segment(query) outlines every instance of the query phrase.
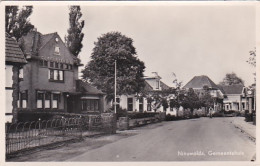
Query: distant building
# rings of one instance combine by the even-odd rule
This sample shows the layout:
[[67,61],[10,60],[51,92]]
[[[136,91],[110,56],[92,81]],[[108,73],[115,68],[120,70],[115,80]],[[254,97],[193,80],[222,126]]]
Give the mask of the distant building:
[[42,111],[77,113],[98,113],[104,111],[104,93],[89,84],[78,79],[78,68],[81,66],[80,59],[71,54],[58,34],[54,33],[44,35],[34,30],[21,38],[20,42],[25,53],[26,59],[28,62],[23,68],[23,73],[24,77],[20,87],[20,92],[19,105],[20,111],[37,111],[44,112]]
[[[136,95],[138,94],[133,94],[131,95],[122,95],[117,97],[117,108],[121,107],[122,109],[126,109],[127,111],[142,112],[161,112],[166,111],[158,102],[157,104],[154,102],[148,101],[146,97],[143,97],[138,99]],[[170,88],[170,87],[161,81],[161,77],[158,75],[154,73],[154,76],[150,77],[145,77],[145,85],[144,90],[149,94],[147,95],[154,93],[159,93]]]
[[220,87],[225,96],[223,102],[224,105],[223,106],[224,110],[229,111],[231,110],[236,111],[255,110],[254,92],[255,91],[251,89],[239,84],[240,85],[236,85],[220,86]]
[[183,88],[183,89],[187,90],[190,88],[192,88],[198,95],[199,96],[204,95],[202,94],[206,92],[204,90],[206,87],[209,91],[211,95],[214,99],[214,110],[216,111],[220,111],[222,108],[222,101],[224,96],[223,92],[221,92],[220,88],[207,76],[203,75],[201,76],[196,76],[191,79]]
[[5,92],[6,106],[5,108],[6,122],[17,122],[17,107],[18,107],[17,103],[19,96],[19,83],[23,76],[22,75],[23,73],[22,68],[27,62],[25,59],[24,55],[18,44],[15,39],[11,38],[6,32],[5,37]]

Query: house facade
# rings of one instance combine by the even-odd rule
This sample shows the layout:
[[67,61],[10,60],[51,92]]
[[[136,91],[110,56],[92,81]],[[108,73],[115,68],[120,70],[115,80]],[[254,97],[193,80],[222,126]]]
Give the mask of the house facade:
[[44,35],[34,30],[21,38],[20,42],[24,51],[26,59],[28,62],[23,68],[23,73],[24,77],[20,87],[19,104],[20,111],[56,111],[61,112],[76,113],[99,112],[103,111],[104,95],[102,92],[91,86],[89,84],[78,79],[78,69],[81,64],[79,59],[72,55],[58,34],[54,33]]
[[224,99],[223,100],[223,109],[226,111],[231,111],[229,110],[235,111],[239,111],[239,112],[247,110],[251,112],[253,111],[251,110],[255,110],[254,91],[254,90],[247,88],[243,85],[230,85],[226,86],[220,86],[220,87],[225,95]]
[[203,75],[201,76],[196,76],[191,79],[183,88],[183,89],[187,90],[190,88],[191,88],[196,92],[199,97],[205,94],[205,88],[207,88],[208,89],[211,96],[213,97],[214,101],[214,111],[221,111],[222,109],[222,104],[224,96],[223,92],[221,90],[208,76]]
[[[146,97],[138,97],[137,94],[133,94],[131,95],[125,95],[117,96],[116,102],[117,104],[117,108],[121,107],[121,108],[131,112],[159,112],[168,111],[160,104],[162,103],[157,103],[153,101],[151,101]],[[144,78],[145,82],[145,85],[144,89],[147,93],[148,96],[153,94],[156,93],[160,94],[163,90],[166,90],[171,88],[161,81],[161,77],[155,73],[154,72],[154,76],[150,77],[146,77]]]
[[6,122],[10,122],[9,123],[13,122],[17,122],[17,115],[18,107],[17,103],[19,96],[19,84],[22,78],[22,72],[23,74],[22,68],[27,62],[25,59],[24,55],[18,44],[15,39],[11,38],[6,32],[5,37],[5,101],[6,99],[5,112]]

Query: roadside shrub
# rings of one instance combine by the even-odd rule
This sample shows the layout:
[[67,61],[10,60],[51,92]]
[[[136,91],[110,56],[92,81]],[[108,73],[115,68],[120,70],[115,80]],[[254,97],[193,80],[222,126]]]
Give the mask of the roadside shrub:
[[154,116],[159,115],[159,113],[153,112],[128,112],[128,117],[131,119],[138,119],[152,117],[156,117]]
[[185,118],[179,116],[177,117],[174,115],[167,114],[165,120],[168,121],[172,121],[181,120]]
[[66,118],[79,118],[81,116],[85,116],[81,114],[70,113],[64,112],[55,111],[57,112],[49,111],[39,110],[41,111],[19,111],[18,114],[18,122],[25,122],[38,121],[39,119],[44,120],[46,120],[59,119],[63,117]]

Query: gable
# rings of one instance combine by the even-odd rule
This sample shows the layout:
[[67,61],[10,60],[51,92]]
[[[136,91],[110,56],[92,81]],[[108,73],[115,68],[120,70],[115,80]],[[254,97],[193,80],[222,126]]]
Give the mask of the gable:
[[[74,63],[74,59],[73,56],[69,51],[60,37],[57,33],[54,33],[49,35],[44,35],[42,38],[42,42],[43,40],[42,46],[39,51],[38,55],[41,59],[63,63],[72,64]],[[55,50],[57,46],[59,49],[59,53],[56,53]]]

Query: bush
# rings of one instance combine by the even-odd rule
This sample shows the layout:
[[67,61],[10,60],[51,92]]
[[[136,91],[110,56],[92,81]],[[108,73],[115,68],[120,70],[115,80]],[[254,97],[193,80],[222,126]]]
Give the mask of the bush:
[[131,119],[139,119],[151,117],[156,117],[154,116],[159,115],[159,113],[153,112],[128,112],[128,117]]
[[49,111],[45,111],[41,110],[39,111],[19,111],[18,114],[18,122],[25,122],[38,121],[39,119],[44,120],[46,120],[59,119],[63,117],[66,118],[77,118],[84,115],[79,114],[63,112],[61,112],[55,111],[57,112]]
[[177,117],[174,115],[167,114],[165,120],[168,121],[173,121],[185,119],[182,117]]

